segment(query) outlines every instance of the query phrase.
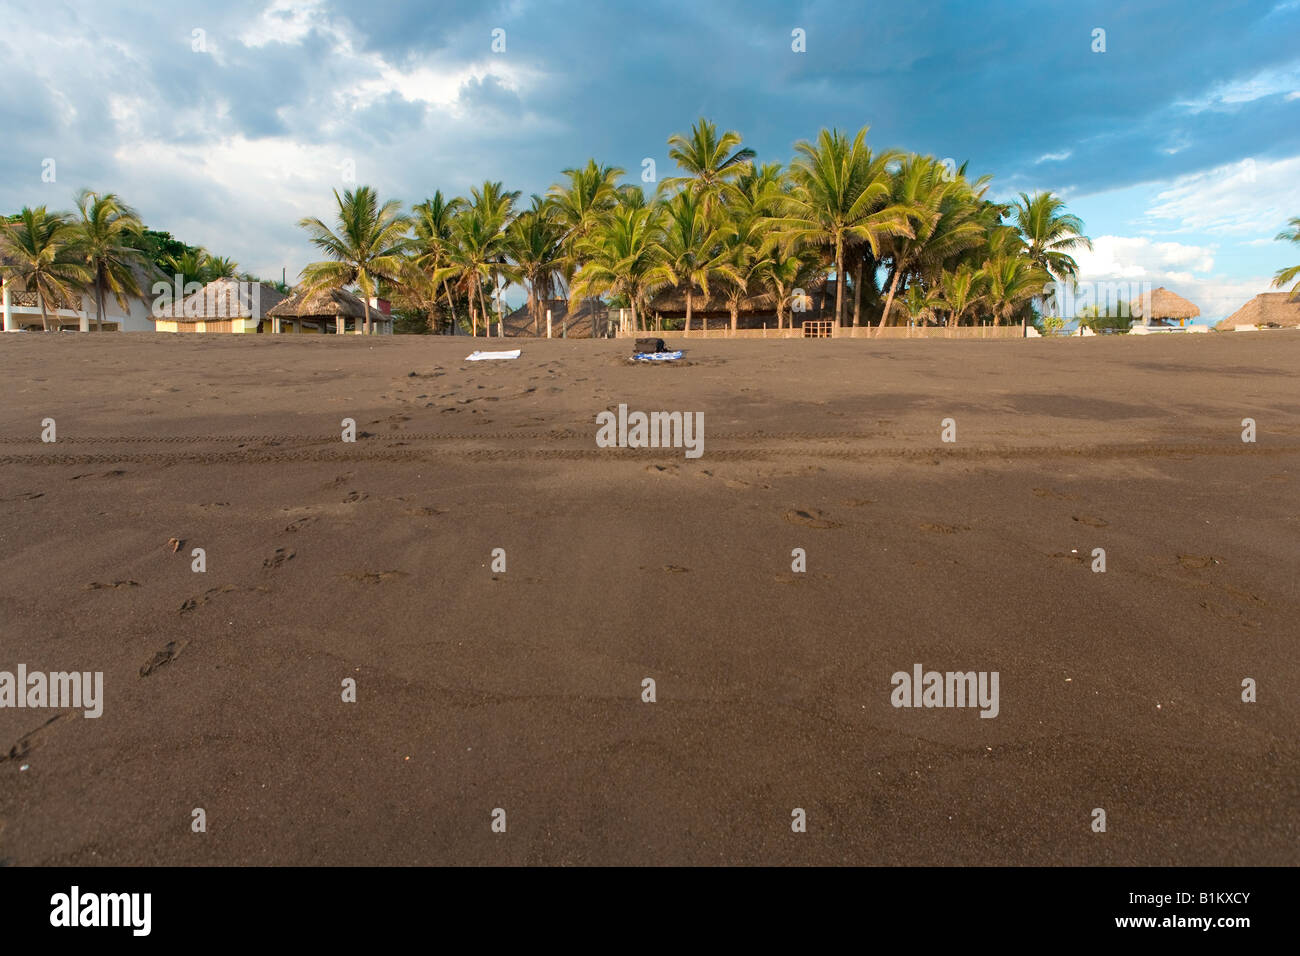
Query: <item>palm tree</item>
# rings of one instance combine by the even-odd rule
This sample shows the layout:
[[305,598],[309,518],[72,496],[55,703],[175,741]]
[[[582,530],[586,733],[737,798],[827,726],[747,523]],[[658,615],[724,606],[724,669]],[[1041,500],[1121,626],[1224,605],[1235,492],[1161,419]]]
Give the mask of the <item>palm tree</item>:
[[204,283],[219,279],[234,278],[238,276],[238,263],[228,258],[222,257],[215,257],[204,253],[203,260]]
[[894,235],[888,245],[888,255],[892,261],[888,289],[880,322],[882,327],[889,321],[893,301],[903,276],[927,272],[934,276],[942,271],[945,263],[967,249],[977,246],[985,235],[985,228],[977,218],[975,200],[986,185],[980,182],[974,188],[964,179],[964,166],[958,177],[951,176],[946,167],[932,157],[913,155],[903,161],[892,178],[891,188],[892,200],[898,207],[907,211],[911,226],[911,235]]
[[[1276,274],[1272,285],[1279,288],[1294,280],[1300,279],[1300,264],[1279,270]],[[1276,240],[1300,244],[1300,217],[1294,217],[1288,222],[1291,228],[1280,233],[1276,236]],[[1291,299],[1300,298],[1300,280],[1291,289]]]
[[[500,279],[505,271],[506,261],[505,251],[506,243],[505,231],[513,216],[513,207],[520,195],[519,191],[506,191],[500,182],[485,181],[482,188],[471,188],[470,206],[481,214],[487,228],[495,231],[495,236],[488,244],[487,277],[491,283],[496,301],[496,310],[499,318],[502,311]],[[490,324],[487,332],[490,336]]]
[[178,256],[174,255],[167,255],[164,260],[168,266],[179,279],[182,288],[191,284],[204,285],[208,280],[208,272],[206,262],[208,255],[203,249],[188,249]]
[[730,233],[727,245],[727,259],[722,275],[725,285],[725,297],[730,315],[731,329],[733,333],[738,329],[738,319],[740,307],[744,299],[754,295],[767,275],[771,260],[762,253],[762,246],[759,236],[753,231],[743,227]]
[[562,174],[568,178],[567,184],[554,184],[549,188],[548,197],[555,206],[557,217],[564,228],[562,244],[565,258],[562,268],[562,277],[570,288],[568,311],[572,314],[575,308],[572,281],[580,265],[577,256],[578,248],[605,215],[618,204],[619,192],[615,182],[626,173],[622,168],[598,165],[593,158],[584,167],[565,169]]
[[705,212],[712,214],[724,185],[733,181],[749,167],[756,154],[752,148],[739,148],[743,138],[738,132],[729,130],[719,135],[715,124],[701,117],[688,135],[674,134],[668,138],[669,155],[687,175],[665,179],[660,188],[668,192],[688,188],[704,199]]
[[390,200],[380,205],[377,195],[368,185],[346,191],[341,198],[335,189],[334,194],[338,207],[338,233],[334,232],[319,219],[305,217],[298,225],[310,233],[312,243],[328,256],[327,260],[308,264],[301,273],[309,294],[321,289],[339,289],[352,284],[359,286],[363,301],[365,334],[371,334],[370,299],[376,295],[379,281],[398,283],[402,275],[411,221],[401,213],[401,202]]
[[35,292],[41,312],[43,329],[49,331],[47,305],[51,300],[58,304],[75,302],[77,289],[90,285],[91,274],[75,244],[76,233],[66,213],[49,213],[44,205],[34,208],[24,207],[15,222],[0,223],[0,260],[4,261],[5,280],[14,282],[27,292]]
[[515,218],[507,229],[505,243],[508,255],[514,264],[512,277],[526,283],[528,291],[527,306],[533,325],[534,335],[540,335],[541,313],[545,302],[554,296],[554,292],[560,279],[564,260],[562,246],[564,227],[558,218],[554,206],[540,196],[533,195],[532,207]]
[[812,246],[833,249],[837,280],[835,322],[837,328],[843,325],[843,304],[845,248],[850,243],[863,243],[877,258],[884,238],[912,234],[904,211],[890,204],[889,179],[886,165],[898,158],[891,150],[874,155],[864,142],[868,127],[863,127],[851,142],[837,130],[822,130],[816,144],[801,140],[796,146],[798,155],[791,167],[795,190],[781,201],[782,214],[771,222],[778,237],[795,248]]
[[727,254],[722,242],[730,227],[705,214],[703,201],[694,191],[682,190],[665,203],[665,233],[662,241],[666,267],[671,272],[673,284],[684,288],[686,301],[685,332],[691,331],[695,287],[699,286],[707,301],[710,294],[709,284],[711,279],[719,275]]
[[940,281],[940,297],[943,305],[950,313],[949,326],[954,327],[960,325],[961,319],[969,310],[982,302],[984,297],[983,288],[984,276],[968,264],[961,264],[955,270],[943,272]]
[[453,270],[457,286],[466,298],[469,310],[471,335],[477,336],[480,314],[486,326],[488,320],[482,294],[482,284],[491,267],[491,263],[499,240],[500,228],[485,216],[485,211],[466,206],[451,221],[452,241],[447,251],[449,267]]
[[455,267],[451,265],[451,251],[453,243],[452,220],[465,207],[465,200],[457,196],[447,201],[439,189],[432,197],[413,207],[414,217],[413,264],[429,284],[430,298],[435,304],[440,290],[444,296],[450,313],[453,330],[457,321],[453,297],[447,281],[455,272]]
[[1004,318],[1009,321],[1018,307],[1041,293],[1044,284],[1048,279],[1047,272],[1024,256],[999,255],[989,261],[981,272],[988,291],[986,299],[992,310],[995,326],[1000,325]]
[[802,288],[813,280],[822,266],[818,260],[809,256],[807,252],[783,252],[778,245],[771,247],[759,265],[756,278],[760,285],[771,292],[775,300],[778,324],[778,329],[785,328],[786,308],[790,309],[791,328],[793,324],[793,293],[796,288]]
[[733,333],[738,329],[739,308],[744,299],[756,293],[770,274],[775,261],[780,257],[779,242],[764,234],[772,215],[787,198],[780,164],[772,163],[760,167],[748,166],[724,190],[726,220],[729,227],[723,237],[724,264],[719,271],[726,284],[726,295]]
[[915,324],[925,324],[927,318],[933,318],[934,312],[943,305],[943,299],[939,294],[928,288],[923,281],[914,281],[909,284],[902,300],[906,307],[911,322]]
[[469,300],[472,334],[477,335],[478,319],[482,318],[486,332],[490,335],[490,319],[482,284],[487,281],[495,294],[499,294],[498,276],[506,269],[506,229],[511,219],[514,203],[520,192],[506,192],[500,182],[489,181],[471,191],[471,197],[465,206],[451,221],[452,246],[449,252],[450,262]]
[[1049,192],[1037,192],[1032,197],[1022,192],[1019,199],[1013,206],[1016,224],[1027,245],[1027,255],[1032,262],[1058,282],[1076,279],[1079,265],[1068,252],[1081,248],[1093,249],[1091,240],[1083,234],[1084,225],[1081,219],[1073,214],[1062,213],[1066,203]]
[[674,281],[672,272],[664,261],[660,212],[657,207],[616,209],[600,222],[599,226],[581,242],[577,250],[584,263],[573,284],[573,291],[580,295],[599,294],[606,291],[626,297],[632,312],[634,329],[639,326],[644,309],[637,310],[657,288]]
[[112,293],[124,313],[128,311],[127,295],[141,296],[136,270],[145,269],[145,257],[129,243],[140,234],[143,225],[137,213],[114,194],[98,194],[83,189],[76,198],[81,220],[76,226],[75,251],[83,257],[91,274],[96,310],[96,331],[102,331],[107,294]]

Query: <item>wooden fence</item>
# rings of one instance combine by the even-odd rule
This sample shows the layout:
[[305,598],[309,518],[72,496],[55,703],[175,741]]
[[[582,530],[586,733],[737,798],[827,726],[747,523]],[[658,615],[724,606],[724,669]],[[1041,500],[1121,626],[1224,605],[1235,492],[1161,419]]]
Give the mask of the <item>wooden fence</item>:
[[[1006,326],[962,326],[953,328],[937,327],[886,327],[882,328],[846,327],[831,330],[831,338],[891,339],[906,338],[946,339],[1009,339],[1024,338],[1025,332],[1020,325]],[[617,338],[641,337],[652,334],[673,339],[801,339],[805,337],[804,329],[797,327],[793,329],[741,329],[733,332],[729,329],[654,332],[619,332]]]

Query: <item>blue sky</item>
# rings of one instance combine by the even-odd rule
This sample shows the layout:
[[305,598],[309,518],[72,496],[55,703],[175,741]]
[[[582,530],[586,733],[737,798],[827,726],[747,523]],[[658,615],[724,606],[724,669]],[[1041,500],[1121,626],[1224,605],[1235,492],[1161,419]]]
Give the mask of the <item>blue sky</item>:
[[[1051,188],[1084,219],[1097,248],[1080,258],[1087,278],[1141,280],[1167,286],[1200,304],[1206,319],[1220,318],[1268,286],[1274,271],[1295,261],[1297,247],[1272,240],[1300,208],[1300,0],[1138,2],[804,3],[654,0],[395,4],[376,0],[229,0],[225,3],[1,0],[0,54],[7,63],[0,112],[7,146],[0,154],[0,210],[38,204],[67,209],[79,186],[120,192],[148,222],[265,276],[295,275],[312,254],[295,222],[303,215],[330,216],[333,189],[350,176],[408,204],[494,178],[527,193],[544,191],[562,169],[595,158],[639,174],[646,157],[671,176],[665,139],[702,115],[741,132],[763,160],[789,160],[794,142],[830,125],[851,131],[868,124],[870,143],[969,161],[972,174],[992,174],[995,197]],[[791,50],[795,29],[806,35],[806,53]],[[41,178],[46,159],[54,159],[55,182]],[[505,52],[491,49],[497,29],[504,31]],[[1105,52],[1094,52],[1096,30],[1104,30]]]

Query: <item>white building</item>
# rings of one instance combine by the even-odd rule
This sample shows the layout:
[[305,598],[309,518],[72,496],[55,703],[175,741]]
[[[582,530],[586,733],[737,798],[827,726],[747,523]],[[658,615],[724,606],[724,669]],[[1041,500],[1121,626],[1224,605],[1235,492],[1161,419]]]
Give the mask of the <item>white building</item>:
[[[107,293],[102,327],[104,331],[154,331],[152,300],[148,295],[149,283],[142,273],[137,278],[144,296],[126,296],[128,309],[124,312],[113,294]],[[13,280],[1,281],[0,306],[2,310],[4,331],[43,330],[41,309],[35,292],[21,292]],[[96,311],[93,293],[84,293],[72,302],[46,303],[46,311],[51,327],[74,331],[91,331],[96,329]]]

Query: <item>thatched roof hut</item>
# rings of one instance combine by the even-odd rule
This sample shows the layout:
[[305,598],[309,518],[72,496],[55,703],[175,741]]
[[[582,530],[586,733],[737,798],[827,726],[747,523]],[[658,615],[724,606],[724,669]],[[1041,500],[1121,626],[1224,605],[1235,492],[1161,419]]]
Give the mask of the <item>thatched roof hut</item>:
[[243,281],[233,278],[224,278],[211,281],[201,289],[173,306],[166,318],[181,322],[192,322],[238,318],[262,319],[267,316],[269,310],[283,301],[288,297],[269,284],[255,281]]
[[[713,313],[729,315],[729,307],[725,294],[726,284],[720,280],[711,284],[709,297],[705,297],[698,284],[693,288],[692,314]],[[650,311],[668,315],[686,314],[686,286],[663,289],[653,297],[649,304]],[[835,291],[835,281],[818,278],[805,284],[802,304],[805,312],[813,312],[824,295],[828,295],[833,302]],[[749,313],[760,313],[766,315],[774,315],[776,310],[776,294],[771,291],[741,299],[739,312],[742,317]]]
[[[320,289],[313,292],[302,291],[285,299],[267,311],[267,316],[282,325],[287,322],[294,329],[345,332],[351,326],[355,332],[363,328],[366,309],[362,299],[344,289]],[[376,331],[386,335],[392,331],[392,317],[373,303],[369,309],[370,320]]]
[[[552,337],[589,338],[605,335],[610,317],[607,304],[598,298],[583,298],[571,314],[569,299],[555,298],[543,300],[538,309],[539,320],[536,334],[546,335],[546,311],[551,311]],[[531,336],[535,334],[533,318],[526,305],[508,314],[504,320],[504,331],[506,336]],[[492,333],[496,333],[495,319],[492,323]]]
[[[835,305],[835,281],[817,278],[804,284],[800,311],[792,311],[793,299],[785,304],[784,318],[797,324],[802,321],[824,319],[833,314]],[[695,328],[730,327],[730,309],[725,295],[726,285],[722,280],[711,284],[709,297],[705,297],[699,287],[695,286],[692,302],[692,315]],[[776,326],[777,302],[775,293],[771,291],[743,298],[738,305],[738,328],[757,328],[761,326]],[[657,313],[665,319],[684,319],[686,312],[686,289],[682,287],[663,289],[650,300],[648,311],[652,314]],[[851,299],[846,308],[852,311]]]
[[1300,327],[1300,299],[1292,299],[1290,292],[1261,293],[1250,300],[1234,313],[1217,324],[1215,329],[1224,330],[1232,330],[1239,326],[1265,328],[1289,328]]
[[1151,293],[1149,315],[1146,311],[1145,297],[1140,297],[1130,302],[1131,315],[1142,318],[1144,325],[1151,325],[1153,320],[1162,324],[1172,324],[1176,322],[1181,326],[1188,320],[1198,317],[1201,313],[1197,305],[1161,286]]
[[[266,312],[269,317],[315,319],[356,318],[365,319],[365,306],[359,297],[341,289],[321,289],[314,292],[304,290],[285,298]],[[371,308],[372,316],[379,314],[378,308]]]

